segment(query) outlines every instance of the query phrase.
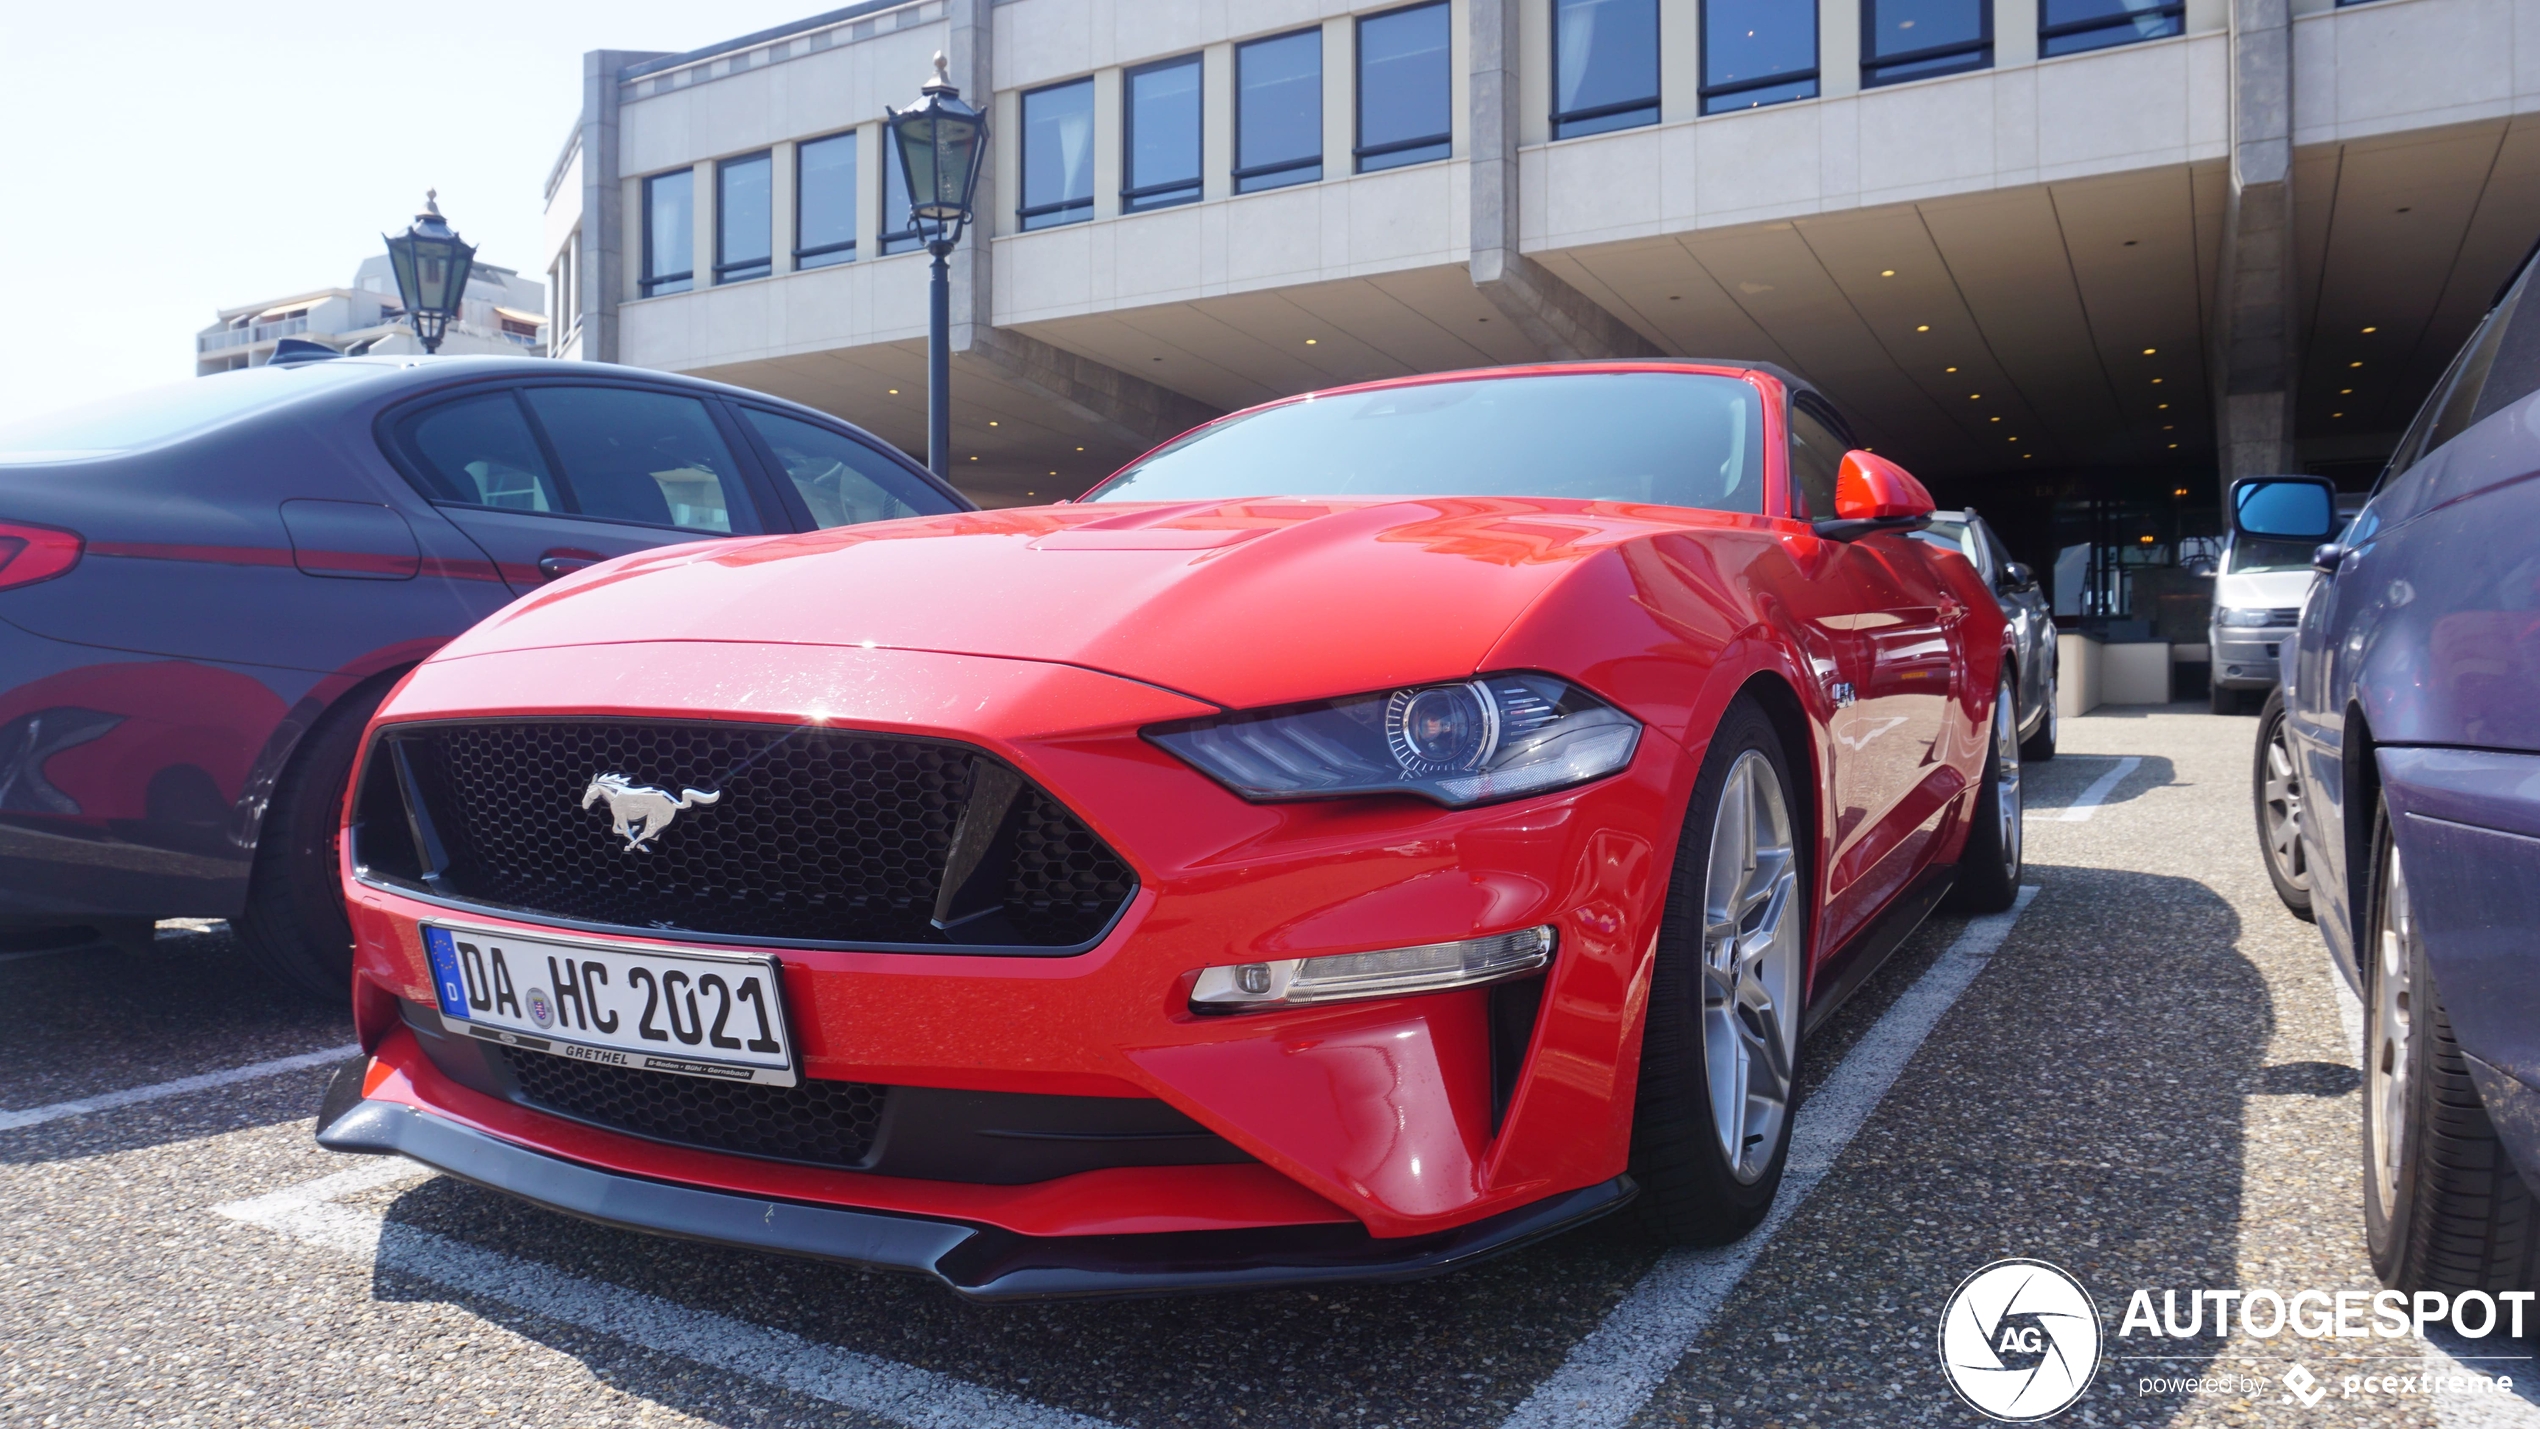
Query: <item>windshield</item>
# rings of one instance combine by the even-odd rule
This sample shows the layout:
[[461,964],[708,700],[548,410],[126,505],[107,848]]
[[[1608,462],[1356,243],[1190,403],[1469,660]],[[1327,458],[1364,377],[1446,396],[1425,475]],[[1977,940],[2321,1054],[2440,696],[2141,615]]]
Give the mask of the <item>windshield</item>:
[[1672,372],[1605,372],[1457,380],[1337,394],[1269,408],[1187,436],[1123,471],[1084,499],[1099,502],[1214,500],[1269,496],[1524,496],[1662,504],[1761,514],[1762,502],[1761,404],[1755,389],[1737,378]]
[[381,367],[322,361],[282,366],[261,366],[142,390],[0,428],[0,463],[51,462],[106,456],[151,445],[293,399],[349,377],[377,376]]

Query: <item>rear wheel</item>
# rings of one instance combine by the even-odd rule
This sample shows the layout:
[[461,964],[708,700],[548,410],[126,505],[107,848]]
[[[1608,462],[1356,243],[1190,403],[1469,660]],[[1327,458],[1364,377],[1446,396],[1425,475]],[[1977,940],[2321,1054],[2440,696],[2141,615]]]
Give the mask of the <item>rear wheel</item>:
[[1946,902],[1951,911],[1982,914],[2011,908],[2017,896],[2024,861],[2024,803],[2015,698],[2007,679],[1998,689],[1990,727],[1990,745],[1976,801],[1974,820],[1960,856],[1957,878]]
[[2257,827],[2269,876],[2282,903],[2295,915],[2308,921],[2313,916],[2306,857],[2300,838],[2304,798],[2302,780],[2290,745],[2282,690],[2271,691],[2259,714],[2260,723],[2253,773],[2253,797]]
[[2540,1204],[2512,1167],[2484,1109],[2430,974],[2411,904],[2402,858],[2389,835],[2386,809],[2377,817],[2365,963],[2365,1088],[2363,1126],[2368,1244],[2375,1271],[2387,1286],[2403,1291],[2540,1290]]
[[362,733],[393,681],[382,679],[357,690],[324,713],[303,740],[277,787],[264,819],[251,876],[248,908],[235,924],[242,948],[263,971],[285,986],[310,997],[340,1005],[349,995],[353,941],[343,903],[339,857],[342,807]]
[[1785,757],[1768,717],[1742,695],[1723,717],[1698,779],[1671,879],[1648,1009],[1635,1115],[1632,1170],[1642,1189],[1636,1204],[1642,1224],[1671,1244],[1715,1244],[1735,1239],[1761,1221],[1776,1192],[1788,1150],[1794,1106],[1810,884]]

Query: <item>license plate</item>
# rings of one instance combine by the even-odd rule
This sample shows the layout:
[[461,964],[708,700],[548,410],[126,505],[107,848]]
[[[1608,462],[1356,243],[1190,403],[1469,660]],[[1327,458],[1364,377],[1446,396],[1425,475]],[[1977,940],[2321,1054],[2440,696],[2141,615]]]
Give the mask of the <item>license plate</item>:
[[426,924],[422,933],[446,1027],[478,1038],[582,1061],[691,1076],[792,1086],[799,1080],[784,1011],[777,958],[694,953],[595,941],[523,937],[513,933]]

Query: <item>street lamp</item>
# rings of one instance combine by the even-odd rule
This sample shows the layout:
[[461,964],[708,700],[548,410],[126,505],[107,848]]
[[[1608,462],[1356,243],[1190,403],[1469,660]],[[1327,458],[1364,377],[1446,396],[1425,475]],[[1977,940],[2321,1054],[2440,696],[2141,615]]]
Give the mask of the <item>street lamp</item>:
[[437,210],[437,190],[427,190],[427,204],[404,235],[385,237],[400,296],[415,334],[427,354],[436,352],[449,321],[456,316],[465,291],[476,250],[459,239]]
[[945,55],[934,55],[934,76],[922,87],[920,103],[904,111],[885,110],[893,140],[898,145],[912,219],[932,257],[928,365],[928,466],[939,478],[950,478],[949,356],[949,258],[971,216],[985,133],[984,114],[964,102],[948,77]]

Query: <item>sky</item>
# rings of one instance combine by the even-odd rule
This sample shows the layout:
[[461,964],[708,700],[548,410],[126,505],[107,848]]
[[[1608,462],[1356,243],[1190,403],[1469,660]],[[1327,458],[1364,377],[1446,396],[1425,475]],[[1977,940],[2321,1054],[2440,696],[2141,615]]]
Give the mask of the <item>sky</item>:
[[482,259],[540,278],[543,183],[579,114],[582,53],[597,48],[682,52],[831,9],[841,0],[531,0],[525,4],[168,3],[152,0],[103,7],[11,0],[0,4],[0,49],[9,78],[0,88],[0,278],[9,288],[0,330],[0,424],[130,390],[192,378],[192,338],[220,309],[341,284],[438,189],[441,210]]

